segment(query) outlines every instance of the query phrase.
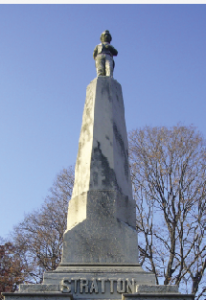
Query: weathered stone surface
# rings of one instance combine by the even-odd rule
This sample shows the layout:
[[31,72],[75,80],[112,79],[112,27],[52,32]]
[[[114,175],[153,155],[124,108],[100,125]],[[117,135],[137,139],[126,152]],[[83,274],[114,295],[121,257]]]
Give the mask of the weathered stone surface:
[[178,293],[178,286],[174,285],[173,286],[157,285],[149,285],[143,284],[145,285],[137,285],[136,288],[136,292],[139,293],[170,293]]
[[[56,271],[50,272],[46,272],[44,275],[44,279],[43,284],[46,284],[54,286],[54,283],[59,283],[60,289],[61,290],[62,282],[65,280],[69,287],[69,292],[73,293],[74,298],[79,299],[87,299],[89,296],[89,299],[121,299],[121,295],[126,292],[131,292],[135,293],[136,285],[144,284],[153,285],[155,284],[155,279],[154,274],[143,271],[139,265],[125,265],[117,266],[106,265],[104,266],[96,264],[90,265],[92,266],[86,265],[62,266],[58,267]],[[86,288],[81,293],[81,288],[82,282],[85,283],[86,281]],[[65,286],[65,292],[67,289]],[[96,288],[95,290],[94,285]]]
[[109,77],[98,77],[91,82],[87,89],[81,132],[79,142],[79,147],[75,171],[75,180],[72,198],[69,203],[67,229],[64,235],[63,253],[61,262],[62,264],[79,263],[127,263],[129,264],[138,262],[138,253],[137,234],[135,229],[136,223],[135,202],[132,197],[132,190],[128,159],[128,144],[124,113],[124,106],[121,85],[115,80]]
[[60,291],[60,285],[55,284],[51,285],[53,284],[20,284],[19,288],[19,292],[22,293],[40,292],[49,292]]
[[143,284],[154,285],[155,281],[154,274],[143,271],[139,265],[106,266],[96,265],[94,264],[90,266],[86,265],[70,266],[60,266],[54,271],[45,272],[44,277],[43,284],[31,285],[20,285],[20,295],[24,294],[44,292],[44,293],[53,292],[71,293],[75,299],[99,299],[121,299],[123,293],[135,293],[136,286]]
[[[135,229],[119,219],[117,209],[118,201],[122,200],[122,206],[127,208],[128,199],[124,196],[117,192],[107,191],[91,191],[86,193],[86,195],[80,195],[87,198],[87,219],[77,225],[65,233],[64,238],[63,251],[61,264],[74,263],[127,263],[129,264],[138,262],[137,241],[137,235]],[[119,214],[121,217],[121,210]]]
[[139,285],[136,285],[136,293],[126,294],[125,292],[122,296],[122,300],[160,300],[158,299],[167,300],[194,300],[194,295],[184,294],[180,294],[178,291],[178,286],[153,285],[151,284],[143,284]]
[[[107,77],[97,77],[87,86],[87,91],[80,137],[79,142],[79,147],[75,171],[75,181],[72,198],[89,190],[118,190],[130,198],[132,198],[131,182],[128,161],[128,148],[127,135],[124,114],[124,106],[121,85],[114,79]],[[70,216],[68,216],[68,223],[70,223]]]
[[57,293],[53,292],[50,293],[46,292],[26,293],[19,293],[21,292],[15,293],[10,293],[4,292],[6,293],[2,293],[6,300],[20,300],[18,299],[27,300],[62,300],[64,299],[69,300],[73,300],[73,295],[68,293],[62,294],[64,293],[56,292]]

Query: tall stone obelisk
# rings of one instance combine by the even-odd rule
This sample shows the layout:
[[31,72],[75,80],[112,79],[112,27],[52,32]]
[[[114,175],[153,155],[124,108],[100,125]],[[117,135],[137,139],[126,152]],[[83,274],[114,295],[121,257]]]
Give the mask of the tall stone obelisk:
[[138,263],[138,249],[136,228],[136,223],[135,202],[132,197],[132,189],[130,173],[128,161],[128,147],[127,136],[124,113],[124,106],[121,85],[111,77],[101,76],[93,80],[87,88],[87,92],[79,144],[79,148],[75,171],[75,180],[73,192],[69,205],[68,213],[67,230],[64,237],[62,264],[78,263],[129,264]]
[[138,249],[136,227],[136,219],[135,202],[132,197],[132,189],[128,159],[128,149],[127,134],[124,113],[124,106],[121,86],[117,81],[112,78],[114,65],[113,56],[118,54],[117,50],[110,44],[112,37],[107,29],[100,37],[101,43],[95,49],[93,55],[96,62],[96,68],[98,77],[91,82],[87,89],[81,132],[80,137],[78,154],[75,171],[75,180],[72,198],[69,204],[67,226],[67,230],[64,236],[63,252],[61,265],[71,264],[91,264],[95,263],[104,264],[138,264]]
[[124,107],[121,85],[113,77],[113,56],[117,54],[117,50],[110,45],[111,36],[108,30],[101,35],[101,43],[95,48],[94,53],[98,77],[90,83],[87,89],[78,153],[75,170],[75,180],[72,197],[69,203],[67,226],[63,240],[63,250],[61,262],[56,270],[44,273],[43,284],[31,285],[20,285],[19,293],[3,293],[7,300],[58,300],[62,299],[69,300],[77,299],[82,300],[100,299],[133,300],[155,300],[160,299],[169,300],[194,300],[193,295],[180,295],[176,286],[155,286],[155,277],[152,273],[144,272],[138,262],[138,254],[137,233],[135,228],[136,210],[135,202],[132,197],[132,188],[128,160],[128,150],[127,133],[125,124]]

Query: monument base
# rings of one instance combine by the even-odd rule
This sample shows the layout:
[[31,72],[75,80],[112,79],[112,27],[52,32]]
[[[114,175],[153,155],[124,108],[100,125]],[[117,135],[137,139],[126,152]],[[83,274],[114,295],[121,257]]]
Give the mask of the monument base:
[[[188,294],[182,294],[178,292],[178,286],[168,286],[142,285],[136,285],[135,287],[136,291],[133,293],[124,293],[122,292],[125,286],[126,285],[120,283],[120,277],[116,282],[115,278],[110,278],[110,288],[107,290],[107,285],[102,284],[105,281],[101,281],[101,291],[98,288],[98,283],[96,286],[94,278],[90,286],[88,283],[86,278],[80,278],[79,288],[80,290],[78,290],[78,285],[77,283],[76,287],[78,291],[74,293],[68,292],[68,290],[64,290],[64,287],[69,287],[69,285],[44,285],[46,284],[38,285],[21,285],[21,291],[13,293],[2,293],[5,300],[30,300],[32,297],[32,300],[61,300],[86,299],[88,300],[93,299],[97,299],[104,300],[102,299],[140,300],[194,300],[194,295]],[[128,284],[126,290],[132,288],[132,284],[128,287]],[[113,292],[111,294],[111,282],[113,282],[112,286]],[[68,278],[68,284],[71,282]],[[78,280],[76,277],[76,284]],[[53,289],[57,289],[54,292]],[[115,291],[118,290],[118,293]],[[115,285],[115,281],[117,284]]]
[[[64,293],[64,294],[57,292],[58,293],[53,292],[29,293],[5,293],[7,292],[1,294],[7,299],[5,300],[21,300],[31,300],[29,299],[36,300],[72,300],[74,299],[72,294],[68,293]],[[121,297],[122,300],[194,300],[194,296],[192,295],[176,293],[137,293],[133,294],[122,294]],[[88,300],[90,299],[90,296],[88,296]],[[94,299],[98,299],[97,297]]]
[[143,271],[143,270],[139,264],[133,265],[104,265],[96,264],[90,265],[60,265],[55,271],[45,272],[42,285],[20,285],[20,293],[37,292],[44,292],[49,291],[73,294],[73,297],[77,299],[97,299],[121,299],[121,295],[124,293],[135,293],[137,285],[146,284],[151,285],[155,285],[155,278],[154,274]]
[[52,299],[59,300],[67,298],[67,300],[80,299],[90,300],[91,299],[140,300],[147,299],[155,300],[159,299],[182,300],[194,300],[194,295],[185,295],[178,293],[178,286],[155,286],[155,275],[152,273],[144,271],[139,264],[133,265],[114,265],[116,264],[104,265],[100,264],[86,265],[61,265],[54,271],[49,271],[44,273],[43,284],[25,285],[20,285],[20,289],[19,292],[13,293],[2,293],[6,300],[22,300],[28,300],[32,298],[34,300],[54,300]]

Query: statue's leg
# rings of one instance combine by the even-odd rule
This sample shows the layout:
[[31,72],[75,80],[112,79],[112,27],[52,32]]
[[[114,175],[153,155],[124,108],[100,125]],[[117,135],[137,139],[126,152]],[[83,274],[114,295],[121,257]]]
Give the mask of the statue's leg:
[[106,55],[105,63],[105,67],[106,75],[107,76],[113,77],[113,59],[110,55]]
[[105,76],[105,55],[97,55],[95,59],[96,70],[97,72],[97,76]]

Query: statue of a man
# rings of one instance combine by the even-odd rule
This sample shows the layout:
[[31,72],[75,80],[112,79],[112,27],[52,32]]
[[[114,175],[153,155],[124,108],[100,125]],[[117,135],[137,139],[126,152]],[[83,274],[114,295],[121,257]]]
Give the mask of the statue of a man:
[[117,56],[118,52],[110,43],[112,39],[110,32],[106,30],[101,34],[100,39],[101,43],[95,47],[93,54],[95,61],[97,76],[108,76],[113,77],[113,73],[114,65],[113,56]]

